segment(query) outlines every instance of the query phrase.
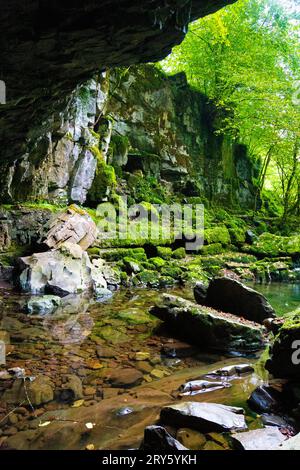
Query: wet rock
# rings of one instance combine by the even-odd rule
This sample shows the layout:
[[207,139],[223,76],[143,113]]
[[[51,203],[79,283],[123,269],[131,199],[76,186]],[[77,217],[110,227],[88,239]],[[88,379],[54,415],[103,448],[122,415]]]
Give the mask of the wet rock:
[[254,410],[261,412],[270,412],[278,409],[280,405],[278,399],[278,392],[272,388],[267,386],[261,386],[253,391],[248,401],[249,406]]
[[247,242],[245,243],[252,245],[258,237],[257,236],[253,231],[249,230],[247,230],[245,235],[246,235],[245,241]]
[[112,387],[121,388],[127,388],[135,386],[141,383],[143,378],[143,374],[139,371],[133,368],[125,368],[121,369],[117,369],[113,370],[109,375],[108,380]]
[[147,452],[159,452],[178,451],[189,450],[169,434],[166,429],[160,426],[148,426],[144,432],[144,439],[141,445],[140,450]]
[[54,249],[58,248],[65,242],[79,245],[84,251],[93,244],[97,235],[97,229],[96,225],[86,211],[72,204],[65,212],[61,214],[51,222],[50,229],[43,243],[49,248]]
[[201,282],[197,282],[195,286],[193,291],[194,293],[194,297],[196,302],[201,305],[205,305],[206,298],[207,294],[208,286]]
[[177,431],[176,438],[182,445],[191,450],[198,450],[202,449],[206,442],[206,438],[205,435],[199,432],[192,429],[186,428],[182,428]]
[[274,426],[284,430],[285,429],[289,431],[290,433],[294,434],[294,425],[292,424],[290,419],[280,416],[277,415],[265,413],[261,415],[261,419],[264,425],[267,426]]
[[66,382],[62,385],[62,389],[59,393],[59,400],[66,403],[71,403],[75,401],[83,398],[83,394],[82,383],[80,379],[80,378],[75,375],[69,374],[71,375],[66,376]]
[[227,382],[214,382],[203,380],[196,380],[188,382],[186,384],[182,385],[179,389],[182,395],[194,395],[198,393],[213,391],[218,389],[227,388],[231,386],[232,385]]
[[116,353],[116,352],[114,349],[107,346],[98,346],[96,349],[97,356],[100,358],[111,358],[115,357]]
[[237,450],[276,450],[281,443],[285,440],[285,436],[275,427],[267,427],[263,429],[259,429],[241,433],[234,434],[232,437],[233,443]]
[[296,450],[300,450],[300,433],[285,441],[279,446],[277,450],[287,450],[291,451]]
[[207,291],[207,295],[205,301],[206,305],[215,309],[230,313],[234,315],[241,316],[247,319],[261,324],[265,319],[275,317],[275,314],[274,310],[263,295],[252,289],[244,285],[240,282],[226,277],[214,278],[210,283]]
[[230,379],[235,377],[254,372],[254,368],[249,364],[238,364],[236,365],[232,365],[221,368],[211,372],[210,373],[206,375],[206,377],[213,378],[218,378],[225,377]]
[[33,297],[28,301],[27,306],[27,312],[30,314],[39,314],[43,315],[50,314],[58,308],[61,303],[61,298],[57,296],[51,295],[46,295],[42,296]]
[[300,376],[300,308],[287,316],[276,337],[273,345],[270,351],[270,358],[266,363],[266,368],[273,376],[282,378],[293,379],[299,382]]
[[264,320],[263,324],[266,328],[267,330],[272,332],[275,335],[277,335],[280,329],[284,323],[284,319],[282,318],[266,318],[268,319]]
[[42,293],[47,292],[62,296],[70,294],[75,294],[92,289],[91,270],[91,265],[87,253],[82,250],[80,246],[65,241],[58,250],[52,250],[47,252],[34,254],[31,256],[18,259],[21,272],[19,280],[22,290],[35,293]]
[[244,409],[211,403],[186,402],[165,407],[161,410],[160,417],[162,423],[177,427],[186,427],[194,429],[204,433],[213,432],[239,431],[247,429],[247,427],[243,413],[244,413]]
[[119,416],[126,416],[134,412],[133,408],[129,407],[124,407],[117,410],[116,415]]
[[[27,392],[29,399],[33,406],[39,406],[42,404],[50,402],[54,399],[54,394],[53,385],[49,377],[45,376],[39,376],[32,381],[26,380],[25,384]],[[13,404],[18,404],[22,402],[28,400],[25,392],[24,383],[23,379],[16,379],[13,384],[12,388],[5,391],[2,398],[5,402]]]
[[208,348],[226,351],[253,351],[261,349],[264,343],[262,328],[258,325],[229,314],[225,314],[204,306],[200,306],[194,303],[173,295],[164,294],[161,302],[151,309],[150,313],[166,322],[167,325],[175,334],[185,338],[192,343],[202,348]]

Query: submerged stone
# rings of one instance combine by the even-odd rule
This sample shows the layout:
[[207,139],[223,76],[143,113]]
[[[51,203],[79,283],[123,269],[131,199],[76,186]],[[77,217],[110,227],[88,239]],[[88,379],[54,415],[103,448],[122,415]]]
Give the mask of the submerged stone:
[[50,314],[54,311],[59,307],[61,303],[61,299],[59,296],[49,295],[46,295],[42,296],[33,297],[28,301],[27,306],[27,310],[29,314],[42,314],[40,315]]

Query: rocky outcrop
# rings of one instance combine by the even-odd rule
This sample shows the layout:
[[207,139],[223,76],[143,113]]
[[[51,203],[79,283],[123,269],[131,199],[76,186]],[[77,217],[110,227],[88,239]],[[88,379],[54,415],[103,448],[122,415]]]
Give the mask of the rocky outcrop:
[[64,212],[54,219],[47,234],[44,244],[51,249],[59,248],[62,244],[66,242],[79,245],[84,251],[91,246],[95,240],[97,235],[97,230],[96,225],[88,214],[84,211],[73,205],[71,206]]
[[155,449],[156,452],[169,452],[189,450],[180,443],[180,442],[173,438],[163,427],[159,426],[148,426],[144,432],[144,438],[140,448],[141,451],[146,452],[151,452]]
[[[72,100],[72,94],[78,85],[90,79],[109,66],[125,65],[159,59],[167,55],[173,45],[180,42],[184,37],[187,25],[192,20],[213,12],[232,1],[222,0],[195,2],[188,0],[181,2],[157,0],[128,1],[107,0],[100,2],[89,0],[80,0],[72,4],[67,0],[48,2],[25,2],[16,0],[1,7],[0,18],[5,45],[0,50],[1,77],[6,83],[7,104],[0,107],[0,141],[3,183],[2,197],[16,199],[46,191],[45,182],[55,197],[59,197],[60,193],[65,197],[65,190],[54,181],[55,164],[39,189],[36,183],[48,166],[38,169],[34,175],[34,164],[49,155],[58,158],[71,153],[70,164],[82,174],[83,167],[90,166],[90,174],[95,163],[89,153],[81,145],[72,153],[72,145],[68,146],[66,141],[60,143],[68,147],[60,153],[52,152],[52,144],[59,145],[66,109]],[[77,194],[84,193],[86,186],[78,187],[77,182],[73,189]],[[69,177],[60,172],[60,178]],[[79,181],[75,171],[73,178]]]
[[[22,157],[22,163],[10,164],[0,175],[2,200],[46,199],[57,202],[72,201],[82,203],[86,201],[99,202],[109,194],[109,183],[105,175],[107,169],[117,172],[120,191],[139,199],[132,187],[139,183],[134,178],[129,181],[127,176],[141,172],[146,179],[155,177],[158,181],[168,181],[167,190],[175,192],[179,189],[186,196],[200,196],[219,203],[237,204],[248,207],[252,204],[255,191],[252,181],[257,171],[248,157],[246,148],[233,142],[228,135],[215,134],[219,124],[219,111],[205,96],[190,89],[183,74],[168,78],[152,66],[147,65],[123,70],[115,70],[89,81],[74,91],[72,98],[63,111],[55,116],[50,123],[47,135],[42,134],[29,152]],[[58,128],[55,133],[52,128],[54,120]],[[99,182],[95,182],[95,174],[100,174]],[[128,180],[128,189],[124,191],[124,184]],[[94,189],[96,183],[104,187]],[[38,127],[35,132],[43,132]]]
[[183,337],[201,348],[207,348],[226,351],[252,351],[261,349],[264,343],[262,329],[259,325],[212,309],[204,306],[200,306],[194,303],[173,295],[164,294],[161,302],[152,308],[150,312],[165,322],[166,324],[175,334]]
[[204,295],[201,286],[197,285],[194,290],[195,300],[209,307],[236,315],[258,323],[262,323],[269,318],[275,317],[275,311],[264,296],[258,292],[233,279],[226,277],[213,279],[209,284],[206,295],[203,300]]

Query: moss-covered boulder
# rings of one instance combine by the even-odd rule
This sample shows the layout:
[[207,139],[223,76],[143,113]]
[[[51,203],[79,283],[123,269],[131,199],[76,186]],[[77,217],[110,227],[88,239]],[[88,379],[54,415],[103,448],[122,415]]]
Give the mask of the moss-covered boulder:
[[229,232],[226,226],[224,226],[220,225],[215,227],[209,228],[204,231],[204,238],[205,244],[210,244],[219,243],[225,246],[230,244],[231,240]]
[[274,343],[271,350],[270,359],[266,362],[266,367],[275,377],[296,379],[300,381],[300,307],[289,315],[288,315],[279,332],[275,339]]
[[229,314],[225,314],[216,310],[199,305],[176,296],[164,294],[161,301],[149,311],[150,313],[164,321],[171,330],[175,334],[204,349],[208,348],[213,350],[246,352],[258,350],[262,348],[264,344],[263,333],[263,328],[258,324],[244,320]]

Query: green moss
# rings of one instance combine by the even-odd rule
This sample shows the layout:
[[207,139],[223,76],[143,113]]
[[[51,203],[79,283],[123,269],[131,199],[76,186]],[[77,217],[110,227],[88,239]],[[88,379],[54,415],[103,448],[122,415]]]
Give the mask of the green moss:
[[114,248],[116,249],[100,250],[100,256],[106,260],[109,261],[122,261],[125,257],[129,257],[133,260],[136,261],[147,261],[147,257],[144,248]]
[[229,232],[226,226],[217,226],[219,227],[215,227],[208,229],[207,228],[204,232],[204,239],[206,243],[207,244],[220,243],[225,246],[229,244],[230,244],[231,241]]
[[174,279],[178,279],[181,278],[182,274],[182,269],[178,266],[176,266],[168,264],[169,265],[165,265],[161,270],[161,275],[165,277],[170,277]]
[[251,252],[268,256],[272,256],[274,257],[284,255],[291,255],[300,254],[300,235],[296,235],[289,237],[285,237],[268,233],[262,233],[249,249]]
[[159,283],[158,276],[157,272],[148,270],[144,270],[136,276],[139,282],[150,287],[158,287]]
[[182,259],[186,257],[186,252],[184,247],[181,247],[177,249],[172,252],[172,257],[176,259]]
[[155,267],[159,269],[160,268],[164,266],[166,262],[166,261],[159,257],[149,258],[149,263],[150,263]]
[[201,249],[201,253],[206,256],[207,255],[212,255],[221,254],[224,250],[224,249],[221,243],[212,243],[214,244],[204,245]]
[[91,187],[89,191],[88,196],[89,200],[93,203],[99,203],[107,197],[108,193],[114,189],[116,185],[116,177],[114,168],[110,165],[107,165],[105,162],[102,154],[98,147],[94,146],[89,148],[97,160],[97,165],[94,179]]
[[164,247],[158,246],[157,249],[157,256],[165,260],[170,260],[172,255],[172,249],[169,247]]

